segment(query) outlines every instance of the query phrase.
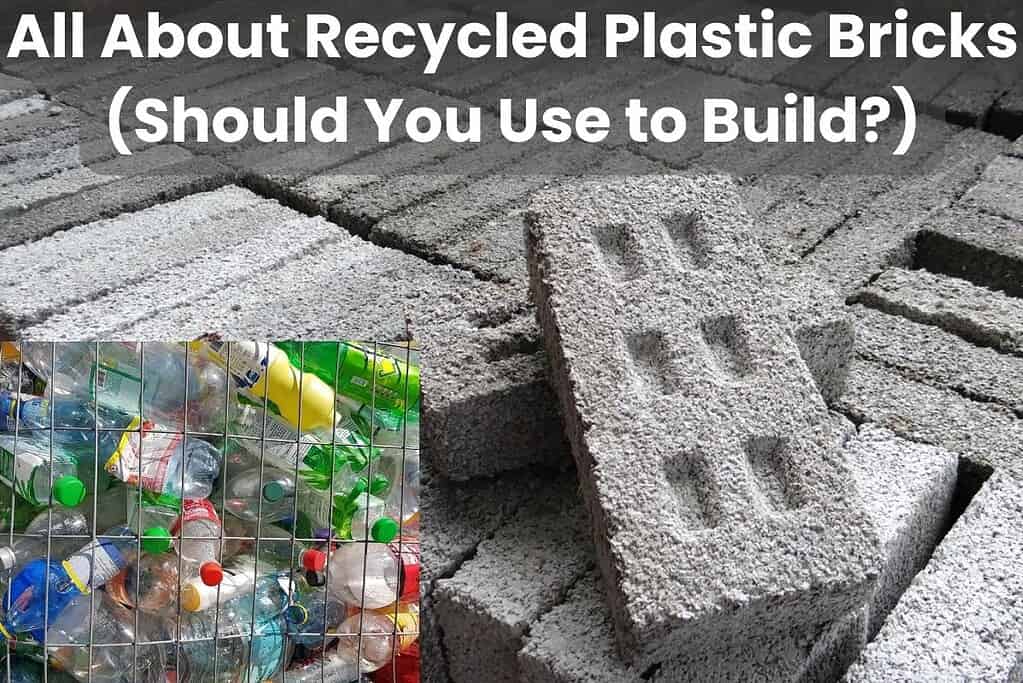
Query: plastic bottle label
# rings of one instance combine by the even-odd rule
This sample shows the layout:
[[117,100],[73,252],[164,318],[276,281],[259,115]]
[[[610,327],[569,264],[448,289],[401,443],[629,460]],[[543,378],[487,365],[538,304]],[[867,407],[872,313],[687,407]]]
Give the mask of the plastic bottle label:
[[182,513],[171,527],[170,531],[172,535],[177,535],[180,531],[183,525],[196,521],[211,521],[218,525],[222,524],[221,523],[216,511],[208,499],[185,499],[182,504],[183,509]]
[[265,343],[251,342],[233,342],[229,353],[227,347],[228,342],[211,340],[206,342],[206,352],[211,359],[222,367],[226,368],[232,376],[239,388],[248,389],[258,383],[265,373],[269,362],[269,345]]
[[[27,442],[21,441],[18,445],[18,452],[17,456],[5,448],[0,446],[0,479],[3,483],[12,488],[24,499],[34,506],[48,505],[49,501],[40,501],[35,494],[35,478],[38,473],[45,473],[45,468],[49,460],[48,454],[44,454]],[[55,452],[54,457],[54,462],[61,462],[65,459]]]
[[20,429],[27,429],[29,424],[45,425],[49,423],[49,400],[29,395],[9,392],[3,392],[0,396],[0,431],[13,432],[18,428],[20,423]]
[[110,539],[98,539],[91,542],[73,554],[63,562],[63,566],[69,577],[79,591],[84,594],[90,592],[90,589],[104,584],[118,573],[127,563],[124,557]]
[[171,461],[175,456],[183,453],[181,447],[182,435],[151,432],[141,434],[138,430],[140,423],[136,416],[123,434],[116,449],[105,464],[106,471],[120,480],[132,485],[139,486],[153,492],[163,493],[168,490],[167,472]]

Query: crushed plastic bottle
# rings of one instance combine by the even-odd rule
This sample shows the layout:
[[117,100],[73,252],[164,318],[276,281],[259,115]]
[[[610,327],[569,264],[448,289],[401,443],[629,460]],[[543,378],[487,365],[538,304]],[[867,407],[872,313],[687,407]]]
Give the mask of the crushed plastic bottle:
[[122,481],[158,494],[179,498],[203,499],[209,496],[220,470],[222,455],[215,446],[199,438],[140,429],[141,423],[136,419],[121,436],[113,450],[101,452],[100,456],[108,473]]
[[[292,578],[294,584],[292,604],[285,610],[289,637],[297,644],[313,649],[321,647],[325,633],[340,624],[346,616],[346,607],[328,594],[324,586],[312,584],[305,576],[298,575]],[[327,636],[327,640],[332,640],[332,636]]]
[[[88,595],[79,596],[65,609],[49,627],[46,633],[47,644],[54,646],[49,650],[51,661],[81,681],[94,681],[98,683],[120,683],[125,680],[140,683],[165,683],[166,658],[164,648],[156,643],[166,639],[167,635],[160,620],[139,618],[137,633],[135,615],[102,592],[98,592],[94,600]],[[91,641],[94,646],[91,655],[87,646]],[[138,641],[137,649],[131,646]]]
[[50,344],[24,345],[23,354],[26,363],[52,384],[54,397],[62,395],[79,398],[88,405],[96,403],[112,410],[129,415],[143,415],[147,421],[169,430],[180,431],[184,426],[184,412],[188,411],[190,428],[222,422],[226,382],[225,374],[208,370],[195,362],[186,365],[184,345],[153,342],[144,344],[123,342],[86,343],[56,343],[51,351]]
[[[176,627],[175,619],[167,620],[167,628],[170,633],[177,633],[180,640],[180,654],[178,658],[177,680],[219,683],[260,683],[272,679],[290,657],[291,645],[286,636],[283,613],[288,601],[288,596],[276,580],[259,582],[256,590],[222,604],[218,617],[216,610],[182,613],[180,632]],[[219,638],[214,645],[214,636]]]

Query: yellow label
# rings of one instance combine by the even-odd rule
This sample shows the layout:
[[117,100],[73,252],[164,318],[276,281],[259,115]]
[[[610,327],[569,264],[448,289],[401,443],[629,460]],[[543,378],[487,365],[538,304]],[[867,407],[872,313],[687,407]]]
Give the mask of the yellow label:
[[106,463],[105,467],[108,471],[114,468],[123,455],[133,433],[140,430],[141,420],[137,415],[132,420],[127,428],[122,434],[118,446]]

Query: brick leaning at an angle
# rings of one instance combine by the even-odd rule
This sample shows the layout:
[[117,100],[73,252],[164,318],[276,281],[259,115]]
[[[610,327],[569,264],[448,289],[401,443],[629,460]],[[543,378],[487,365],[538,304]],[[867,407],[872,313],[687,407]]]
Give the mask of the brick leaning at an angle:
[[451,676],[455,683],[490,681],[497,683],[515,683],[520,680],[517,658],[523,637],[534,620],[559,602],[567,589],[593,567],[592,545],[587,541],[585,510],[578,496],[575,475],[571,472],[553,481],[546,491],[541,491],[493,536],[480,544],[475,557],[465,563],[452,578],[437,581],[432,603],[442,628]]
[[895,369],[909,378],[939,387],[948,388],[975,400],[1000,404],[1023,416],[1023,359],[977,346],[936,326],[917,323],[902,317],[856,305],[852,309],[857,317],[856,351],[862,357]]
[[1008,353],[1023,355],[1023,302],[1000,292],[994,292],[965,280],[920,270],[889,268],[856,295],[858,301],[887,312],[900,315],[914,321],[938,326],[979,345],[992,347]]
[[1023,514],[1023,484],[1008,472],[995,472],[983,485],[963,515],[956,522],[927,565],[904,594],[878,634],[846,676],[848,681],[957,680],[1018,680],[1023,642],[1023,605],[1018,598],[1023,592],[1023,574],[1018,570],[1023,560],[1023,527],[1018,523]]
[[837,403],[837,408],[858,421],[877,423],[908,439],[933,444],[962,455],[974,463],[1012,471],[1018,476],[1023,473],[1023,423],[1006,408],[972,401],[952,392],[912,381],[891,370],[866,360],[855,360],[851,367],[845,392]]
[[957,472],[957,457],[948,451],[903,440],[885,430],[867,426],[846,441],[850,466],[884,548],[878,588],[868,605],[828,624],[789,632],[781,630],[754,641],[746,641],[738,650],[702,657],[677,654],[646,671],[626,665],[615,653],[612,622],[597,573],[592,574],[572,588],[565,600],[533,624],[518,659],[525,683],[639,683],[645,680],[660,683],[713,680],[828,681],[837,679],[866,643],[868,613],[873,624],[878,624],[925,561],[947,524]]
[[[750,234],[752,229],[731,184],[719,176],[583,181],[537,196],[528,213],[531,280],[556,387],[589,507],[622,654],[640,663],[654,663],[679,646],[697,652],[728,647],[776,629],[808,625],[861,604],[873,583],[876,539],[837,450],[830,442],[827,411],[789,332],[787,312],[772,307],[775,291],[765,290],[767,265]],[[663,544],[671,544],[676,563],[664,565]]]
[[936,447],[909,442],[882,428],[866,425],[847,444],[848,457],[859,490],[878,530],[882,545],[882,565],[876,588],[868,603],[867,640],[874,636],[916,574],[923,568],[950,523],[958,473],[958,458],[953,452]]
[[989,117],[989,129],[993,132],[1013,138],[1023,135],[1023,86],[1017,81],[1007,92],[1003,93],[995,103]]

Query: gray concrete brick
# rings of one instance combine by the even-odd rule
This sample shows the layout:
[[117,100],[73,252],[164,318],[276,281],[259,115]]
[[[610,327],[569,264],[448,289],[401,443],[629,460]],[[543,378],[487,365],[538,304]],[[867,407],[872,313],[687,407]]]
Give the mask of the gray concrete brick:
[[915,237],[913,265],[937,273],[942,273],[967,280],[981,286],[997,290],[1018,298],[1023,297],[1023,222],[965,209],[961,204],[927,221],[925,229]]
[[[798,256],[809,251],[876,198],[906,183],[908,174],[919,172],[935,152],[948,143],[955,131],[953,127],[939,123],[922,121],[918,129],[916,143],[907,157],[893,157],[890,153],[894,143],[883,145],[855,145],[846,149],[832,150],[825,145],[818,145],[806,152],[798,153],[784,162],[789,171],[780,176],[770,173],[759,184],[777,200],[758,217],[758,225],[770,252],[789,250]],[[805,167],[815,162],[819,154],[825,154],[819,167],[811,170]]]
[[995,102],[1012,84],[1017,75],[1018,67],[1003,60],[982,61],[973,68],[967,68],[931,101],[931,106],[935,111],[942,112],[947,120],[958,125],[983,127],[987,122],[988,114]]
[[872,422],[889,429],[907,439],[932,444],[960,454],[974,463],[1016,472],[1023,470],[1023,424],[1007,409],[995,405],[974,402],[952,392],[909,380],[895,371],[865,360],[857,360],[852,363],[845,392],[837,404],[837,408],[859,422]]
[[932,559],[904,594],[879,634],[848,673],[847,681],[945,680],[1010,680],[1019,670],[1019,654],[1023,649],[1023,607],[1017,598],[1023,591],[1023,577],[1018,570],[1023,548],[1023,537],[1018,521],[1023,511],[1020,480],[1004,472],[996,472],[984,485],[936,551]]
[[5,219],[5,229],[0,239],[0,249],[44,237],[65,229],[128,212],[138,211],[158,203],[169,201],[197,192],[206,191],[227,184],[233,175],[227,168],[210,159],[195,157],[182,162],[155,166],[151,163],[167,152],[157,152],[152,156],[129,157],[122,163],[122,178],[95,187],[77,188],[75,194],[40,203]]
[[909,63],[904,71],[896,76],[893,82],[906,87],[920,111],[944,119],[944,112],[937,104],[932,105],[933,100],[954,81],[958,78],[968,65],[961,60],[940,59],[918,59]]
[[[749,223],[729,182],[708,176],[696,178],[656,178],[571,184],[536,198],[528,216],[530,263],[534,293],[564,417],[592,517],[600,565],[606,580],[621,651],[638,663],[654,663],[683,642],[692,653],[725,647],[771,630],[813,623],[821,613],[843,613],[859,604],[872,585],[875,538],[836,450],[830,446],[826,409],[791,336],[783,305],[773,309],[765,289],[766,262],[750,238]],[[669,542],[680,562],[668,572],[660,548]],[[795,564],[785,548],[797,543],[812,554]],[[677,511],[665,521],[665,509]]]
[[857,317],[856,351],[861,357],[897,370],[906,377],[942,388],[948,388],[965,397],[982,402],[997,403],[1023,416],[1023,360],[986,348],[978,347],[936,326],[915,323],[905,318],[856,305],[853,309]]
[[517,516],[495,532],[494,536],[480,543],[475,557],[465,563],[452,578],[437,581],[434,590],[434,606],[443,631],[451,678],[456,683],[468,683],[482,680],[511,683],[519,681],[517,653],[530,626],[539,616],[561,601],[563,594],[593,566],[592,547],[587,545],[585,511],[577,495],[575,478],[574,474],[562,477],[520,510]]
[[562,174],[578,173],[596,164],[602,152],[592,145],[572,145],[565,149],[547,149],[540,153],[544,158],[527,157],[501,169],[500,173],[488,176],[446,193],[435,201],[419,205],[380,221],[371,228],[370,237],[375,241],[393,245],[428,258],[439,258],[490,278],[520,283],[523,291],[525,281],[524,254],[521,230],[490,229],[482,236],[479,230],[490,221],[524,205],[529,195],[550,182],[549,173],[559,169]]
[[910,177],[898,187],[881,195],[819,243],[805,259],[805,263],[819,273],[825,283],[842,296],[849,296],[880,271],[893,264],[906,265],[912,262],[913,234],[946,209],[974,183],[988,163],[1007,146],[1003,139],[974,130],[964,130],[955,135],[947,146],[938,151],[935,156],[943,160],[934,170],[917,177]]
[[9,102],[31,96],[38,92],[34,84],[27,80],[6,74],[0,74],[0,104],[5,104]]
[[1023,87],[1017,82],[997,99],[989,115],[988,130],[1012,139],[1023,135]]
[[938,326],[976,344],[995,348],[1007,353],[1023,354],[1023,301],[979,287],[967,281],[924,271],[892,268],[885,271],[857,295],[857,300],[872,307],[922,323]]
[[996,158],[988,165],[978,183],[967,192],[962,201],[967,208],[974,208],[1018,221],[1023,221],[1023,160],[1005,155]]
[[[288,253],[299,253],[338,231],[322,222],[306,219],[270,200],[266,200],[235,186],[191,197],[183,203],[165,204],[146,211],[82,226],[33,242],[0,252],[5,273],[24,273],[44,263],[50,276],[41,282],[11,277],[0,300],[0,311],[26,326],[49,319],[50,326],[89,329],[114,310],[123,319],[155,313],[153,307],[171,307],[248,274],[261,258],[266,268]],[[190,282],[188,291],[170,286],[174,282]],[[293,234],[282,234],[281,227],[286,225]],[[233,262],[223,257],[238,253]],[[120,255],[112,268],[112,254]]]
[[436,612],[432,604],[432,591],[435,580],[452,576],[465,560],[475,555],[478,545],[515,514],[519,507],[543,488],[546,478],[542,471],[507,473],[499,479],[479,479],[462,484],[454,484],[432,474],[430,463],[424,462],[421,484],[420,509],[423,516],[421,593],[423,621],[420,634],[422,677],[427,683],[445,683],[449,681],[440,625],[436,621]]
[[677,653],[659,665],[645,670],[629,666],[619,658],[615,649],[613,625],[598,572],[589,575],[570,590],[563,601],[533,624],[518,661],[526,683],[639,683],[645,679],[662,683],[688,681],[835,681],[865,646],[869,616],[872,624],[879,624],[928,557],[949,522],[949,510],[957,472],[957,457],[947,451],[902,440],[886,430],[867,426],[858,433],[850,424],[851,436],[844,437],[854,478],[878,531],[884,551],[877,591],[866,605],[828,623],[791,632],[779,631],[764,638],[747,640],[739,650],[703,657]]
[[[530,314],[495,328],[485,328],[453,338],[447,352],[459,362],[438,363],[431,372],[433,420],[422,425],[426,440],[434,444],[433,462],[437,471],[452,479],[492,476],[501,471],[540,464],[556,467],[567,466],[570,462],[555,399],[547,378],[547,366],[538,332]],[[465,372],[471,368],[473,382],[466,382]],[[483,433],[490,434],[485,441],[478,437]]]
[[57,200],[70,197],[85,190],[109,184],[129,176],[159,173],[163,169],[189,163],[193,157],[191,153],[177,146],[153,147],[127,157],[84,165],[79,145],[58,149],[40,158],[29,157],[4,166],[5,173],[0,178],[0,216],[16,216]]
[[882,546],[883,561],[876,588],[868,604],[867,640],[872,639],[915,576],[924,568],[952,520],[952,509],[958,473],[958,458],[954,453],[932,446],[912,443],[899,438],[888,430],[867,425],[848,443],[847,452],[858,488],[874,520]]

